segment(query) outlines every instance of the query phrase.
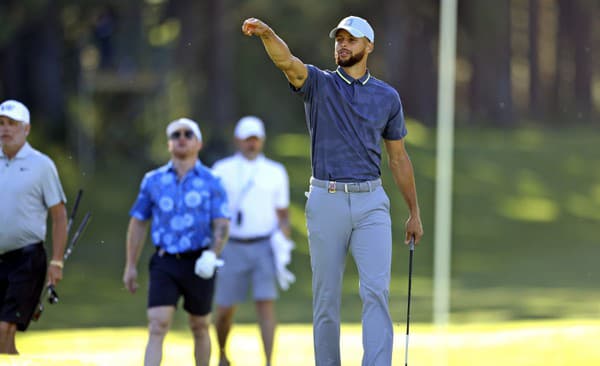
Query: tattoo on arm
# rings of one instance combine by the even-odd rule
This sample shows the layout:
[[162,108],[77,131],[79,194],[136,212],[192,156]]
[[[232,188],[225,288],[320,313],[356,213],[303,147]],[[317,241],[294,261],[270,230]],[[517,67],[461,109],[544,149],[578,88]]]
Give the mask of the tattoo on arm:
[[229,220],[225,219],[215,219],[213,222],[213,233],[212,244],[213,242],[212,248],[216,254],[220,254],[220,253],[224,246],[228,238],[229,232]]

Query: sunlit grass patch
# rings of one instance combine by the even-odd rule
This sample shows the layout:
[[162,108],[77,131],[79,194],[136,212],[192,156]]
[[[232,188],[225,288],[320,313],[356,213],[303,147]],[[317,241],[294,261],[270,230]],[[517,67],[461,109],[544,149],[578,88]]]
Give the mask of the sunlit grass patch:
[[[447,366],[483,365],[488,366],[553,366],[576,365],[588,366],[600,364],[600,348],[596,346],[600,335],[600,321],[585,319],[565,321],[532,321],[453,325],[444,330],[440,330],[429,324],[412,324],[409,348],[410,365],[441,366],[447,358]],[[146,328],[97,328],[30,332],[19,334],[18,343],[21,355],[16,357],[0,356],[0,365],[100,365],[104,366],[141,365],[146,339]],[[307,324],[291,324],[278,327],[273,365],[304,366],[314,364],[313,357],[312,328]],[[228,348],[234,366],[263,366],[264,362],[257,325],[234,325]],[[193,365],[191,336],[188,330],[172,330],[165,341],[163,365]],[[357,366],[361,364],[362,351],[360,324],[344,324],[342,328],[341,345],[342,365],[347,366]],[[404,363],[405,324],[399,322],[395,327],[393,365],[400,365]],[[213,353],[210,365],[217,366],[216,339],[213,332]]]
[[503,200],[498,208],[500,214],[510,219],[527,221],[544,222],[551,222],[557,219],[560,211],[558,206],[551,200],[539,197],[534,197],[524,196],[522,197],[513,197]]

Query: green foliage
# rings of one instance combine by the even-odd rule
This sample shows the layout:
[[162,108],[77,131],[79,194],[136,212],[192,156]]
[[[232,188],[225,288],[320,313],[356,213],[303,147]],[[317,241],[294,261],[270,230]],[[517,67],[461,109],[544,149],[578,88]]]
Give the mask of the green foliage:
[[[487,130],[457,130],[455,147],[452,252],[452,320],[459,322],[490,321],[512,319],[563,318],[595,316],[600,296],[596,290],[600,270],[595,261],[600,254],[596,244],[597,221],[600,210],[600,174],[597,169],[599,138],[590,130]],[[145,308],[147,261],[152,250],[150,242],[146,245],[139,266],[141,288],[138,294],[132,296],[124,290],[121,279],[124,262],[124,247],[128,213],[144,171],[150,168],[124,156],[115,156],[109,161],[97,163],[93,172],[82,166],[74,170],[70,156],[52,150],[69,197],[73,199],[79,185],[85,190],[80,212],[92,211],[92,221],[65,268],[65,278],[58,288],[62,301],[57,305],[48,305],[39,323],[33,325],[33,329],[92,326],[137,326],[145,323]],[[298,279],[289,291],[282,293],[277,305],[280,322],[309,322],[311,318],[311,277],[303,211],[310,168],[309,163],[309,141],[306,134],[269,135],[267,155],[284,163],[290,176],[293,237],[297,245],[291,266]],[[432,257],[434,246],[435,131],[409,120],[408,150],[415,168],[425,236],[415,253],[415,274],[413,288],[413,320],[430,321],[432,308]],[[402,242],[406,209],[384,163],[383,172],[384,185],[392,201],[394,251],[390,300],[392,317],[399,324],[405,319],[408,251]],[[361,307],[355,266],[349,257],[344,284],[342,319],[349,322],[359,322]],[[255,321],[254,307],[249,303],[241,306],[235,318],[242,323]],[[175,327],[187,327],[186,315],[178,311]]]

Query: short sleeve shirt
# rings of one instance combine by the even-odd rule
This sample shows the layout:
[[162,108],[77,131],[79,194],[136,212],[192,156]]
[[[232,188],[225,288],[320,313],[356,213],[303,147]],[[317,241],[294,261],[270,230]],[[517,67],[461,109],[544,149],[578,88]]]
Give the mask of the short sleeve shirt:
[[2,207],[0,211],[0,254],[12,250],[37,242],[44,241],[47,233],[47,216],[49,208],[67,201],[60,181],[56,166],[48,156],[31,147],[29,143],[25,143],[13,159],[9,160],[0,149],[0,200]]
[[[288,175],[283,165],[261,155],[251,161],[245,158],[240,152],[231,156],[216,162],[213,167],[213,172],[221,178],[228,196],[230,211],[232,215],[232,222],[230,226],[230,237],[247,238],[269,235],[276,229],[278,222],[276,210],[288,208],[290,200]],[[243,218],[238,222],[237,217]]]
[[163,249],[169,253],[179,253],[197,250],[210,246],[212,238],[212,220],[220,218],[230,218],[227,197],[219,178],[198,161],[195,166],[180,181],[171,162],[146,174],[142,180],[137,198],[130,211],[131,216],[143,221],[152,218],[151,235],[154,245]]
[[352,78],[339,66],[335,71],[323,70],[308,64],[308,76],[303,86],[299,89],[292,88],[295,92],[303,97],[307,124],[311,139],[311,148],[312,174],[316,179],[350,182],[372,180],[380,177],[381,147],[381,139],[394,140],[402,139],[407,133],[404,121],[403,111],[399,95],[396,90],[386,83],[371,76],[369,72],[359,79]]

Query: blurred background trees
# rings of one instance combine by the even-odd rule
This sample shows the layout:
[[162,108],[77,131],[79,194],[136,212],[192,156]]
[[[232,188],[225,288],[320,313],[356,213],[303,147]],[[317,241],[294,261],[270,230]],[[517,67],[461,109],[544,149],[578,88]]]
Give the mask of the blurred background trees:
[[[285,80],[268,61],[256,39],[243,38],[239,30],[243,19],[250,16],[264,18],[288,43],[291,48],[303,61],[333,69],[333,43],[326,35],[340,18],[351,13],[369,18],[376,31],[376,51],[371,58],[371,70],[374,75],[390,83],[399,90],[408,115],[431,127],[436,121],[437,53],[439,2],[434,0],[316,1],[221,0],[217,1],[171,0],[134,0],[125,2],[104,0],[4,0],[0,5],[0,99],[19,98],[31,108],[35,123],[43,127],[45,136],[79,149],[79,157],[92,161],[116,150],[144,159],[156,154],[152,142],[140,149],[139,139],[151,140],[166,122],[178,116],[187,115],[200,121],[208,133],[206,159],[212,160],[226,152],[229,133],[233,123],[244,113],[259,114],[281,131],[302,128],[302,113],[297,99],[286,93]],[[599,61],[600,23],[593,21],[600,11],[600,2],[591,0],[506,0],[490,2],[460,0],[457,66],[457,119],[459,124],[505,127],[527,124],[543,125],[591,123],[598,117],[600,107],[600,65]]]
[[[68,198],[73,198],[79,187],[85,191],[80,212],[92,211],[92,221],[65,269],[65,280],[60,284],[61,306],[48,311],[37,327],[138,325],[144,323],[144,295],[131,297],[122,289],[121,280],[128,213],[144,171],[167,161],[165,126],[174,119],[185,115],[199,122],[206,142],[200,158],[208,165],[232,151],[232,127],[241,116],[252,113],[264,119],[268,131],[267,154],[284,163],[290,176],[292,225],[297,246],[292,267],[299,281],[281,297],[281,321],[310,322],[310,266],[303,213],[304,193],[310,172],[309,147],[302,102],[288,90],[284,76],[271,64],[259,40],[241,35],[242,20],[255,15],[270,24],[304,62],[334,70],[333,43],[327,34],[344,16],[352,14],[368,18],[376,32],[375,52],[369,58],[370,73],[394,86],[401,94],[409,129],[407,142],[415,170],[426,235],[415,266],[415,320],[430,320],[435,162],[439,13],[439,0],[127,0],[1,0],[0,5],[0,99],[21,99],[32,111],[32,144],[55,159]],[[459,0],[456,84],[456,135],[453,195],[452,320],[597,316],[600,301],[597,228],[600,217],[600,188],[598,120],[600,113],[600,29],[598,0]],[[406,251],[395,249],[390,301],[394,319],[404,319]],[[343,321],[359,321],[360,303],[356,289],[356,270],[349,264],[345,279]],[[392,204],[394,239],[402,238],[405,207],[384,166],[383,173]],[[251,308],[239,319],[254,320]],[[146,258],[153,249],[146,245]]]

